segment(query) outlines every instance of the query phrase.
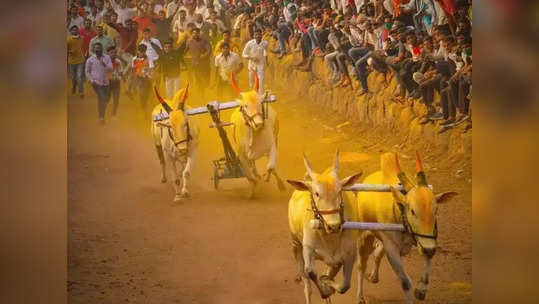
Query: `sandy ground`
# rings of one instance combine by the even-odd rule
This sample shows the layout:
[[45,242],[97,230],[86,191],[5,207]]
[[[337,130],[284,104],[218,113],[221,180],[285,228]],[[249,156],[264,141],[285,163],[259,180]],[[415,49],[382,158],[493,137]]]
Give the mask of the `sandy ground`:
[[[262,185],[255,200],[247,200],[247,181],[242,179],[222,181],[220,191],[215,191],[210,180],[211,160],[222,156],[222,148],[215,129],[208,129],[209,117],[195,118],[201,129],[200,154],[194,174],[191,190],[192,198],[180,204],[172,203],[173,185],[160,183],[158,161],[149,134],[149,124],[143,121],[136,103],[126,98],[121,99],[118,119],[101,126],[97,123],[96,102],[93,92],[83,100],[70,96],[68,115],[68,241],[68,303],[304,303],[303,286],[294,280],[297,268],[292,256],[287,221],[287,203],[292,190],[280,193],[274,183]],[[345,121],[335,115],[318,109],[307,100],[297,100],[295,95],[276,92],[279,98],[275,107],[280,117],[279,162],[282,176],[286,178],[302,178],[304,171],[300,153],[306,151],[315,170],[321,170],[330,165],[336,146],[340,148],[342,157],[341,176],[360,170],[366,175],[378,169],[380,153],[393,150],[402,140],[379,130],[347,125],[338,131],[335,127]],[[428,178],[437,191],[455,190],[460,195],[439,209],[439,248],[433,260],[429,289],[425,303],[471,303],[472,255],[471,224],[471,156],[447,157],[443,151],[432,149],[423,153]],[[405,303],[398,279],[385,259],[382,263],[380,283],[375,285],[365,282],[368,303]],[[414,283],[421,277],[422,261],[414,249],[405,260],[406,268]],[[352,287],[346,294],[332,296],[333,303],[354,303],[357,284],[355,271]],[[401,165],[411,171],[413,147],[401,146],[398,151],[402,153]],[[194,106],[205,104],[194,96],[188,102]],[[312,303],[323,303],[315,290]],[[226,119],[230,114],[225,112],[222,117]]]

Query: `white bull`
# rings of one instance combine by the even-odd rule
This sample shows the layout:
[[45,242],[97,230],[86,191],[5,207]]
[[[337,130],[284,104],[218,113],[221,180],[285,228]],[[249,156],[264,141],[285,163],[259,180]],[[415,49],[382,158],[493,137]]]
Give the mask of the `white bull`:
[[166,100],[161,97],[155,88],[155,94],[160,103],[154,107],[152,113],[153,121],[151,125],[151,131],[162,171],[161,178],[161,182],[165,183],[167,181],[166,166],[167,163],[171,166],[174,177],[174,185],[175,191],[174,202],[179,202],[182,198],[189,197],[188,183],[197,153],[198,145],[199,129],[195,123],[188,118],[190,117],[184,113],[185,103],[188,96],[188,90],[189,84],[187,87],[177,92],[172,100]]
[[[293,252],[299,268],[299,272],[303,281],[305,298],[307,304],[311,303],[311,281],[316,285],[323,299],[328,299],[334,292],[345,293],[350,287],[351,276],[356,257],[357,240],[361,232],[354,230],[342,230],[344,221],[357,221],[358,217],[356,200],[353,193],[342,191],[348,186],[352,185],[361,173],[347,177],[341,180],[338,179],[338,151],[334,161],[334,165],[320,174],[314,173],[305,156],[304,161],[310,181],[286,180],[296,188],[289,202],[288,216],[293,246]],[[315,273],[314,260],[322,260],[329,268],[326,274],[320,277]],[[333,281],[342,266],[344,281],[339,284]],[[323,229],[318,229],[312,225],[313,221],[320,223]]]
[[230,121],[233,123],[233,131],[234,149],[238,155],[239,160],[251,185],[251,189],[250,198],[254,195],[255,188],[260,177],[256,170],[255,161],[262,157],[267,156],[268,158],[264,179],[268,182],[272,174],[276,179],[278,188],[282,191],[286,190],[284,184],[277,171],[277,141],[279,130],[279,125],[276,113],[270,105],[263,103],[268,94],[260,95],[258,92],[258,79],[255,75],[255,81],[252,91],[242,92],[235,83],[232,73],[230,76],[231,83],[235,91],[241,98],[237,100],[240,105],[231,115]]

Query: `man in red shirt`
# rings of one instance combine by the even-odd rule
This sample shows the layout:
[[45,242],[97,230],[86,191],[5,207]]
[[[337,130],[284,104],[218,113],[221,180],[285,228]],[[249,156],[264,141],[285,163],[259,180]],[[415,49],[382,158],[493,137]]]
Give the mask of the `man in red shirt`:
[[83,39],[83,54],[85,58],[88,58],[89,54],[89,45],[91,40],[96,36],[97,36],[97,32],[95,30],[92,25],[92,21],[89,19],[85,19],[84,22],[84,27],[80,28],[79,30],[79,34]]
[[152,37],[156,36],[156,29],[155,25],[152,21],[152,19],[147,11],[146,5],[143,4],[138,8],[137,13],[137,17],[136,17],[132,20],[137,23],[139,32],[139,37],[142,37],[142,31],[148,27],[151,31],[151,35]]
[[138,34],[137,23],[130,19],[125,21],[126,26],[118,26],[117,29],[120,35],[120,47],[122,52],[128,53],[134,56],[136,52],[137,41],[138,39]]

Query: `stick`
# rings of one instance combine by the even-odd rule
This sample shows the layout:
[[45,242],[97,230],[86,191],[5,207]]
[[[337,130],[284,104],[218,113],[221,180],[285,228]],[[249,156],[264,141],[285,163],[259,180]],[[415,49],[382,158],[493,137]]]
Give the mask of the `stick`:
[[[363,192],[390,192],[390,186],[394,187],[395,188],[400,191],[404,191],[404,187],[402,185],[398,185],[376,184],[362,184],[358,183],[344,189],[344,191]],[[428,185],[431,190],[433,189],[432,185]]]
[[[216,109],[219,111],[224,110],[235,108],[239,107],[240,105],[237,101],[223,102],[221,103],[217,101],[211,101],[205,106],[189,109],[185,110],[185,114],[190,115],[196,115],[206,113],[208,113],[207,105],[210,104]],[[277,100],[275,96],[276,95],[271,95],[266,99],[263,101],[266,103],[271,103],[276,101]]]
[[356,230],[366,230],[389,231],[403,231],[405,230],[403,225],[401,224],[384,223],[362,222],[345,222],[343,225],[343,229]]

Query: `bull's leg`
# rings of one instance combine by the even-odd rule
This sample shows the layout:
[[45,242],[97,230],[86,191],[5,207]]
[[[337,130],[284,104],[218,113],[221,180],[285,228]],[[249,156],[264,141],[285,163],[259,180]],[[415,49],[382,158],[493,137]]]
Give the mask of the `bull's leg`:
[[174,187],[175,191],[174,202],[180,202],[181,200],[181,177],[178,170],[177,165],[175,161],[171,161],[168,163],[171,163],[172,169],[174,176]]
[[166,174],[166,164],[164,155],[163,150],[161,146],[155,145],[155,146],[160,163],[162,171],[161,172],[161,182],[164,183],[167,181]]
[[354,254],[349,255],[351,256],[346,257],[343,266],[343,282],[339,284],[334,282],[335,281],[329,281],[328,284],[334,289],[341,294],[343,294],[350,289],[351,277],[356,256],[354,251]]
[[374,236],[366,233],[361,239],[358,243],[358,254],[359,258],[358,265],[358,281],[357,302],[360,304],[365,304],[363,283],[364,283],[365,272],[369,256],[370,256],[373,251],[373,246]]
[[372,269],[370,273],[367,277],[366,279],[370,282],[374,284],[378,283],[379,281],[379,270],[381,261],[383,258],[385,254],[384,248],[382,243],[378,240],[376,240],[374,246],[375,247],[373,255],[374,260],[374,264]]
[[253,174],[253,170],[250,162],[244,154],[243,153],[239,155],[239,160],[245,172],[245,173],[250,185],[249,195],[248,198],[251,199],[254,197],[256,188],[258,182],[258,178]]
[[300,277],[304,285],[304,293],[305,299],[307,304],[311,304],[311,296],[312,292],[311,283],[309,279],[306,275],[304,271],[304,261],[302,252],[302,248],[300,243],[296,241],[293,241],[293,253],[297,263],[298,263],[298,268]]
[[429,257],[425,256],[424,273],[419,282],[418,283],[418,287],[414,290],[414,294],[417,299],[420,300],[424,300],[426,295],[426,292],[429,281],[429,274],[431,261],[431,257]]
[[332,266],[328,267],[327,271],[325,276],[331,280],[333,280],[337,274],[340,270],[342,266],[342,264],[338,264],[337,266]]
[[318,277],[315,270],[314,263],[313,250],[305,245],[303,248],[303,257],[305,265],[304,266],[304,270],[310,280],[312,280],[319,291],[322,299],[325,299],[332,295],[336,290],[332,286],[328,284],[324,284]]
[[181,196],[182,198],[186,198],[190,197],[190,193],[188,187],[188,182],[190,178],[190,171],[187,165],[186,165],[183,170],[182,173],[182,181]]
[[411,290],[412,285],[410,279],[403,266],[398,246],[390,239],[384,236],[382,240],[386,253],[389,262],[395,273],[401,281],[401,286],[407,298],[407,304],[413,304],[413,298]]
[[190,193],[188,187],[188,181],[190,180],[192,169],[193,164],[195,160],[196,154],[196,147],[194,147],[190,149],[190,151],[189,156],[188,156],[182,173],[183,185],[181,193],[182,197],[190,197]]
[[278,174],[276,169],[275,169],[270,172],[274,175],[274,176],[276,179],[278,188],[280,191],[284,191],[286,190],[285,185],[282,179]]
[[257,170],[256,165],[256,164],[255,160],[249,160],[249,167],[251,168],[253,176],[258,180],[259,179],[261,179],[261,177]]
[[265,175],[265,180],[268,182],[272,174],[276,179],[277,185],[279,190],[281,191],[285,191],[285,185],[283,181],[279,175],[277,171],[277,146],[275,142],[275,140],[269,153],[267,168],[267,171]]

